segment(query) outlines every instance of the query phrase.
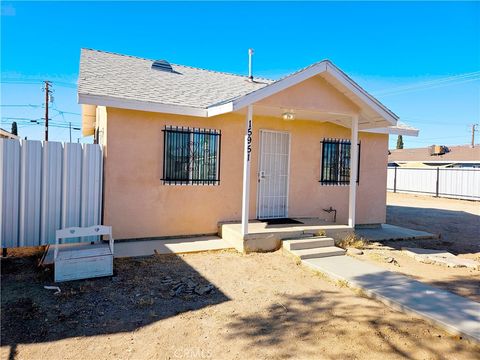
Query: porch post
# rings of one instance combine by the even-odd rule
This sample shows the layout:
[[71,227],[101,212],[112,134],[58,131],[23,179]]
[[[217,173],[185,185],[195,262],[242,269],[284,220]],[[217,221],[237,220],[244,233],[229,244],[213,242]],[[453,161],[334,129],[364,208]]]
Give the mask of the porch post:
[[348,223],[349,227],[354,228],[355,224],[356,195],[357,179],[358,157],[358,115],[354,115],[352,118],[351,135],[350,162],[350,178],[349,201],[349,212]]
[[250,181],[250,175],[251,149],[252,138],[253,116],[253,106],[249,105],[247,109],[246,126],[246,132],[244,138],[244,149],[243,184],[242,209],[242,225],[241,223],[242,235],[244,236],[248,234],[249,207]]

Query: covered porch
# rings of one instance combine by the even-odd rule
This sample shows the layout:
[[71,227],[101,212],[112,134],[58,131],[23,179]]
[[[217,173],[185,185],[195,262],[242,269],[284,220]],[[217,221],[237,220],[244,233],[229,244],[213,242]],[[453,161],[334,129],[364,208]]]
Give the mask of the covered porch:
[[[353,231],[357,221],[357,199],[359,170],[350,173],[349,169],[359,169],[359,133],[389,134],[393,129],[398,133],[397,116],[368,94],[330,62],[324,61],[296,73],[273,84],[226,104],[222,104],[218,111],[228,111],[245,115],[245,126],[243,156],[242,207],[241,222],[219,225],[219,233],[225,238],[229,238],[237,249],[244,251],[264,251],[278,248],[280,240],[304,234],[322,234],[333,237]],[[292,171],[291,155],[292,141],[297,153],[295,161],[303,161],[298,149],[304,135],[293,135],[296,124],[309,124],[319,134],[318,143],[322,142],[321,152],[325,152],[325,138],[329,138],[340,154],[340,164],[344,172],[333,182],[323,181],[324,158],[319,159],[322,163],[316,186],[324,186],[324,192],[328,192],[327,185],[340,187],[348,191],[348,198],[339,199],[342,209],[347,207],[348,217],[339,221],[325,221],[317,217],[302,217],[300,224],[289,224],[267,225],[266,219],[299,217],[297,200],[296,212],[290,211],[290,181],[293,176],[298,183],[305,174]],[[312,189],[313,183],[310,178],[310,184],[303,187],[300,192],[308,193]],[[378,152],[387,152],[388,146],[386,142],[378,148]],[[273,119],[272,128],[265,126],[264,118]],[[322,124],[333,129],[323,132],[320,128]],[[317,151],[312,148],[306,148],[302,151]],[[308,161],[314,166],[312,156]],[[262,125],[256,126],[258,119]],[[252,160],[256,166],[252,170]]]

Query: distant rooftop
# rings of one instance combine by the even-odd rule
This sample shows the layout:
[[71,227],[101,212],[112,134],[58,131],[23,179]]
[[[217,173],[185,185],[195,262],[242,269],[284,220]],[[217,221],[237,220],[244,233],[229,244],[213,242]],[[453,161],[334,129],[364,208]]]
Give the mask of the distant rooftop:
[[451,162],[459,161],[480,162],[480,145],[476,145],[473,149],[470,145],[461,145],[457,146],[446,146],[447,150],[443,155],[430,155],[430,147],[406,149],[396,149],[390,150],[390,154],[388,158],[388,162],[408,162],[406,161],[421,162],[446,161]]

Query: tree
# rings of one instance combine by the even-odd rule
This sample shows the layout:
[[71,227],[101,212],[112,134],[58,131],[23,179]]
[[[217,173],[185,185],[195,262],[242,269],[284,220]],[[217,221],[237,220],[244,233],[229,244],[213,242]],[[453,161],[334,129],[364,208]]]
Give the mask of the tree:
[[14,135],[18,135],[18,131],[17,124],[16,122],[12,122],[11,129],[11,133]]
[[398,135],[397,143],[396,148],[397,149],[403,149],[404,147],[403,139],[402,135]]

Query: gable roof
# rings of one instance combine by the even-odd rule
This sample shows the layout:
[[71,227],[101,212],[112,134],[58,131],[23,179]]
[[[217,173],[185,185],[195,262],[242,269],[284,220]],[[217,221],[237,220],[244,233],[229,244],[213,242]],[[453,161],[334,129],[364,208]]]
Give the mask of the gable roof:
[[253,83],[245,76],[207,70],[181,65],[172,64],[173,72],[157,71],[151,67],[153,60],[82,48],[81,55],[78,88],[79,103],[97,105],[206,117],[236,111],[319,74],[362,109],[361,115],[372,124],[378,123],[378,127],[396,124],[398,117],[391,111],[363,89],[332,63],[326,60],[316,63],[276,81],[256,77]]
[[473,148],[468,145],[463,145],[459,146],[448,146],[449,151],[442,155],[430,155],[430,151],[428,147],[423,148],[397,149],[391,150],[387,160],[390,162],[411,162],[409,161],[418,162],[480,162],[480,145]]

